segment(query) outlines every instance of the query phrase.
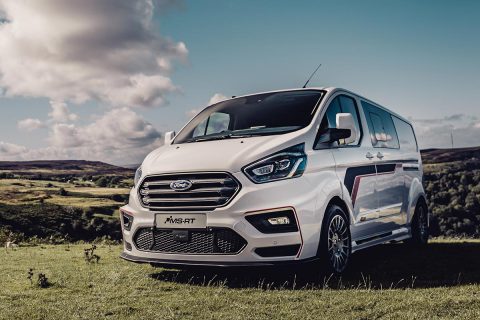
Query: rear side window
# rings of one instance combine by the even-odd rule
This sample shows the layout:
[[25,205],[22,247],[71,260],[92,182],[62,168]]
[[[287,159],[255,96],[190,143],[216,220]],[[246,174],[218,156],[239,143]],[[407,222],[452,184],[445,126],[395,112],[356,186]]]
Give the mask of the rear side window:
[[390,148],[399,149],[399,143],[392,117],[388,112],[362,100],[362,106],[367,119],[372,145],[377,148]]
[[392,115],[393,120],[398,136],[401,150],[413,152],[418,151],[418,148],[416,138],[412,126],[408,123]]

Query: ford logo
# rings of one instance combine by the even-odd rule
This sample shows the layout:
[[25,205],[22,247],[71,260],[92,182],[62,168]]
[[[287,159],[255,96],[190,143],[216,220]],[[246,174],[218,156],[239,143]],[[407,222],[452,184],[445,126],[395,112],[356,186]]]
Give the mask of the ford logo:
[[172,190],[179,191],[184,191],[190,189],[192,186],[192,182],[188,180],[179,180],[175,181],[174,180],[171,184],[170,182],[170,187]]

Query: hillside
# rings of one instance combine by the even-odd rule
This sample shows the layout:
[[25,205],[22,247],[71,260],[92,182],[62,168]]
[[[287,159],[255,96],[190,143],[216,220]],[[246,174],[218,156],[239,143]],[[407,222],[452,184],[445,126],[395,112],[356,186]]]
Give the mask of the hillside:
[[131,175],[134,171],[131,169],[117,166],[98,161],[72,160],[43,160],[39,161],[0,161],[0,172],[5,173],[9,172],[26,178],[39,176],[44,177],[58,177],[94,175]]
[[470,160],[480,162],[480,147],[472,147],[468,148],[431,149],[421,150],[422,158],[424,164],[429,164],[450,162]]
[[72,161],[53,161],[0,162],[0,244],[10,237],[20,241],[38,238],[49,239],[50,242],[61,242],[66,239],[73,240],[92,240],[99,237],[106,237],[118,240],[120,236],[120,231],[118,215],[118,208],[126,203],[133,180],[134,170],[124,168],[100,162],[76,160]]
[[[119,239],[118,208],[128,200],[129,190],[133,183],[133,170],[100,162],[76,160],[63,161],[0,162],[0,241],[11,232],[18,234],[18,239],[27,239],[33,237],[80,240],[91,240],[97,237],[107,236],[114,239]],[[424,166],[424,184],[431,215],[431,233],[435,236],[455,236],[480,237],[480,147],[455,149],[431,149],[422,151]]]
[[443,149],[433,149],[421,151],[424,164],[424,186],[428,197],[429,209],[431,213],[431,233],[435,235],[480,237],[480,147],[471,148]]

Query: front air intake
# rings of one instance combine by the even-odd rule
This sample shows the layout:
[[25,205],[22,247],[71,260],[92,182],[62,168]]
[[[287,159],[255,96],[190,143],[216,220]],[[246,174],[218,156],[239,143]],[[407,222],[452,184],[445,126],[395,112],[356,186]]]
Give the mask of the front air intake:
[[134,244],[138,250],[143,251],[161,253],[192,254],[217,254],[230,255],[237,254],[248,244],[245,240],[233,230],[226,228],[219,228],[204,230],[189,230],[188,241],[178,241],[174,235],[174,230],[157,229],[149,228],[141,228],[136,233],[134,237]]
[[240,183],[230,174],[223,172],[201,172],[197,173],[178,173],[158,175],[153,175],[145,177],[138,189],[138,195],[143,206],[152,210],[210,210],[227,205],[239,191],[241,187]]

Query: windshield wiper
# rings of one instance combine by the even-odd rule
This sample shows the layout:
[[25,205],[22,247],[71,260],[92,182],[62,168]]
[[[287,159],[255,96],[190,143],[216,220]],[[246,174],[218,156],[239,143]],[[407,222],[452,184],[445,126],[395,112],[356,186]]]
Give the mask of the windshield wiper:
[[219,140],[231,138],[231,136],[229,135],[218,135],[214,136],[199,136],[185,141],[185,143],[197,142],[206,141]]
[[204,141],[209,141],[218,140],[229,139],[240,138],[256,136],[255,134],[233,133],[234,132],[223,135],[207,136],[199,136],[185,141],[185,143],[199,142]]
[[238,138],[242,138],[259,136],[272,135],[282,133],[286,133],[298,128],[297,126],[287,127],[270,128],[266,128],[262,127],[253,127],[248,129],[244,129],[229,131],[231,130],[225,130],[216,134],[198,136],[185,141],[182,143],[188,143],[206,141],[221,140],[225,139]]

